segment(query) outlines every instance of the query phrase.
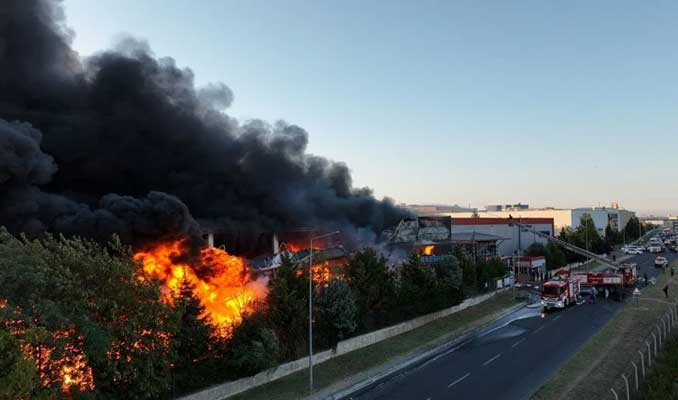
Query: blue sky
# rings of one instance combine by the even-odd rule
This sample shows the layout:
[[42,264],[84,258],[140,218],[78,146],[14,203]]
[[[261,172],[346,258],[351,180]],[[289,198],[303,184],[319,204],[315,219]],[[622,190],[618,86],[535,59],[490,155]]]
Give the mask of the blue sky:
[[111,46],[122,33],[148,40],[156,56],[169,56],[195,72],[197,84],[222,81],[232,89],[236,99],[227,113],[239,119],[284,120],[304,127],[310,134],[309,152],[348,163],[356,186],[371,186],[377,196],[389,196],[406,203],[456,203],[475,206],[522,201],[535,206],[592,206],[616,201],[628,209],[678,213],[678,23],[678,2],[591,1],[348,1],[96,0],[64,0],[68,24],[76,33],[73,45],[84,56]]

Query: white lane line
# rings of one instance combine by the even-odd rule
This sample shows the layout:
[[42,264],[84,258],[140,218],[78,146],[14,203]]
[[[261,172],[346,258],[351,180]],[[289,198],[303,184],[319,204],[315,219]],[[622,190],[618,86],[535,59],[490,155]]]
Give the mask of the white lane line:
[[541,326],[534,331],[533,332],[533,333],[537,333],[542,330],[545,326],[546,325],[543,325]]
[[449,388],[457,384],[467,378],[470,374],[471,373],[468,373],[463,376],[455,381],[449,384],[448,387]]
[[553,321],[555,321],[561,318],[561,315],[559,315],[555,317],[554,316]]
[[483,366],[485,366],[489,364],[501,356],[501,354],[497,354],[497,355],[488,360],[484,363],[483,362]]
[[525,338],[523,338],[513,344],[511,347],[514,348],[527,339]]

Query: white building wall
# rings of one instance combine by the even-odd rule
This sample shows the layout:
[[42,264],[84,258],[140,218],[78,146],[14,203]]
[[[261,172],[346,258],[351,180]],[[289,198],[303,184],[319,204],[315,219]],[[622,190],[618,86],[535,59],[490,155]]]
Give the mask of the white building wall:
[[[598,231],[603,234],[608,224],[609,218],[608,214],[613,214],[617,215],[619,227],[620,231],[635,214],[633,211],[608,208],[579,208],[577,209],[533,209],[509,211],[478,211],[478,216],[482,218],[488,218],[495,217],[508,218],[510,214],[513,218],[553,218],[554,222],[555,236],[559,234],[562,228],[571,228],[576,229],[580,224],[581,217],[585,213],[591,214],[595,225]],[[470,212],[461,212],[457,213],[441,213],[435,214],[461,218],[466,217],[470,217],[474,214]]]

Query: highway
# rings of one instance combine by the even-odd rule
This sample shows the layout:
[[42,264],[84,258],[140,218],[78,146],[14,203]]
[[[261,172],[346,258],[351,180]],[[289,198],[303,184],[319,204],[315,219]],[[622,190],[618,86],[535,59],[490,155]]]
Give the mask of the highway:
[[[581,304],[565,309],[543,314],[540,308],[525,308],[493,324],[467,341],[426,363],[391,379],[356,397],[362,400],[391,399],[418,399],[425,400],[448,399],[527,399],[572,355],[593,335],[623,307],[623,303],[599,296],[596,304]],[[656,276],[662,271],[654,266],[655,255],[646,253],[623,261],[638,263],[640,278],[646,272],[649,278]],[[672,262],[678,259],[675,254],[668,252],[662,254]]]

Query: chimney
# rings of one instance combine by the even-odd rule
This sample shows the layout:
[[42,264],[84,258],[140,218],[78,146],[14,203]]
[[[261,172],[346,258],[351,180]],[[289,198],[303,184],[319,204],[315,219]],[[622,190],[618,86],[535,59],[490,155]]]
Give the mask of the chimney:
[[279,252],[279,243],[278,239],[277,234],[274,233],[273,238],[273,254],[278,254]]
[[208,246],[211,248],[215,247],[214,246],[214,234],[211,232],[208,233],[208,239],[207,237],[208,242]]

